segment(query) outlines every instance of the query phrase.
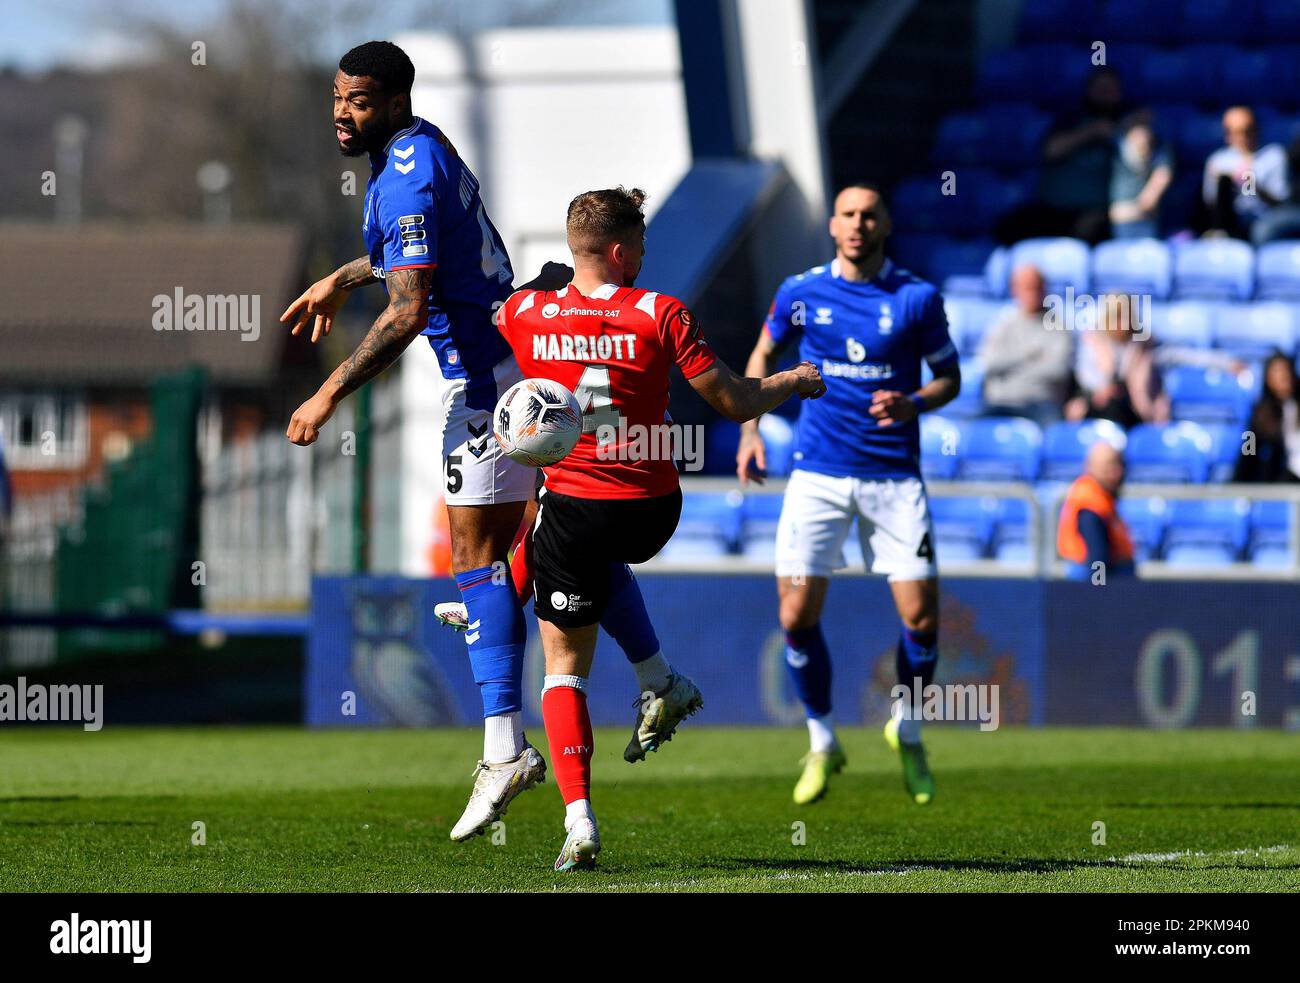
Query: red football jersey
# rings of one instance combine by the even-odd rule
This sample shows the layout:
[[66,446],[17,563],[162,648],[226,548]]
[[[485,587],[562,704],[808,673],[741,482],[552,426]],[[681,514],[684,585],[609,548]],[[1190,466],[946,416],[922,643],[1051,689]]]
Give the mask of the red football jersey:
[[677,299],[642,289],[604,285],[587,298],[570,285],[558,291],[518,291],[499,309],[498,328],[511,346],[525,377],[550,379],[571,389],[583,410],[584,431],[573,451],[557,465],[545,469],[547,489],[562,494],[591,499],[631,499],[666,495],[678,488],[678,474],[671,453],[678,436],[668,425],[669,367],[675,364],[688,380],[711,367],[716,360],[691,312]]

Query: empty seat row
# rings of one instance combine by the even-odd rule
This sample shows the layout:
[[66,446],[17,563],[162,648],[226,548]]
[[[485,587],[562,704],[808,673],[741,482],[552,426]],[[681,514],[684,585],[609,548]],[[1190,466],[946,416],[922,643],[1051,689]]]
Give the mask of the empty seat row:
[[[1263,47],[1238,47],[1224,38],[1210,38],[1175,48],[1123,41],[1111,36],[1106,43],[1105,64],[1119,72],[1128,99],[1141,103],[1198,103],[1218,108],[1238,102],[1270,105],[1295,103],[1299,49],[1294,38],[1288,43],[1272,43]],[[977,74],[975,97],[981,103],[1029,102],[1049,110],[1075,108],[1094,64],[1091,44],[1048,41],[992,52],[983,59]]]
[[1017,32],[1021,42],[1070,40],[1089,43],[1100,37],[1115,42],[1189,43],[1226,41],[1255,42],[1262,38],[1272,42],[1300,42],[1300,6],[1279,0],[1081,0],[1033,0],[1022,5]]
[[1135,427],[1127,433],[1109,421],[1060,422],[1041,429],[1031,420],[1013,417],[989,417],[960,421],[936,414],[922,416],[922,472],[931,480],[1016,481],[1070,481],[1082,473],[1085,455],[1092,444],[1102,439],[1123,449],[1129,482],[1196,483],[1231,480],[1241,449],[1243,436],[1239,427],[1226,423],[1204,425],[1188,421]]
[[1111,240],[1091,248],[1081,240],[1061,237],[1030,239],[992,251],[986,264],[984,288],[991,296],[1005,296],[1010,270],[1025,263],[1042,269],[1050,292],[1061,294],[1070,287],[1076,294],[1114,292],[1148,294],[1156,298],[1235,300],[1300,300],[1300,240],[1269,243],[1256,250],[1243,241],[1228,239],[1198,239],[1170,242],[1155,239]]

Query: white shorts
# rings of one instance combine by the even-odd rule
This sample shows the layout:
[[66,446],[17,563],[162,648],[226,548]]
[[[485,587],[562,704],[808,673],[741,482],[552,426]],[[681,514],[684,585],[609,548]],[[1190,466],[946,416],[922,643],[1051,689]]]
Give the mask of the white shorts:
[[466,404],[466,391],[470,383],[469,379],[444,379],[442,383],[442,402],[445,416],[441,442],[443,465],[444,497],[446,504],[456,506],[492,504],[532,500],[536,486],[537,470],[515,462],[503,453],[492,432],[492,413],[497,398],[524,377],[512,354],[494,367],[495,395],[491,397],[492,406],[485,409],[471,409]]
[[844,565],[843,547],[854,519],[867,571],[884,575],[891,581],[922,580],[937,576],[933,529],[924,484],[917,478],[873,480],[831,476],[795,469],[788,480],[778,526],[776,544],[776,572],[778,576],[827,576]]

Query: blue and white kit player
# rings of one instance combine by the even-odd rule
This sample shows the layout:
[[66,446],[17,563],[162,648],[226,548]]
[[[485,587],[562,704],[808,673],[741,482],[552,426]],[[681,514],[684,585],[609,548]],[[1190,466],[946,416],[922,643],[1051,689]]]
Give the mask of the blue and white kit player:
[[[837,249],[834,261],[782,282],[745,370],[750,377],[769,375],[782,349],[798,341],[800,358],[817,364],[828,388],[824,398],[801,405],[793,470],[787,485],[777,532],[776,555],[780,621],[786,635],[786,664],[806,712],[811,746],[794,793],[795,803],[806,804],[824,796],[831,776],[843,768],[846,759],[831,723],[831,659],[819,623],[832,571],[843,565],[843,547],[854,521],[868,571],[887,577],[902,625],[895,653],[900,686],[930,685],[938,655],[938,586],[933,529],[919,463],[919,413],[940,408],[959,394],[960,380],[957,353],[949,337],[941,296],[934,286],[897,267],[884,254],[892,222],[878,187],[857,183],[839,191],[828,227]],[[900,755],[906,790],[915,803],[926,804],[934,797],[934,784],[921,741],[920,726],[901,699],[894,704],[884,737]],[[755,421],[743,426],[736,468],[741,481],[762,481],[766,452]],[[922,359],[929,364],[935,378],[922,387]]]
[[287,309],[281,321],[295,321],[295,335],[314,317],[313,342],[329,331],[334,316],[355,287],[383,282],[390,302],[355,351],[294,414],[286,435],[296,444],[311,444],[343,398],[392,364],[418,334],[426,336],[438,360],[441,376],[443,490],[450,520],[452,564],[468,615],[467,650],[481,697],[485,726],[484,751],[468,806],[450,835],[458,841],[480,833],[500,816],[516,795],[544,779],[545,764],[522,730],[522,668],[526,637],[525,619],[506,569],[507,553],[534,491],[536,471],[508,459],[493,437],[490,422],[499,395],[522,377],[511,350],[492,322],[496,310],[513,291],[513,274],[506,251],[481,202],[478,182],[449,139],[433,124],[412,114],[410,98],[415,69],[403,50],[388,42],[372,40],[344,54],[333,82],[333,120],[340,151],[346,156],[370,155],[371,170],[361,223],[367,253],[312,286]]

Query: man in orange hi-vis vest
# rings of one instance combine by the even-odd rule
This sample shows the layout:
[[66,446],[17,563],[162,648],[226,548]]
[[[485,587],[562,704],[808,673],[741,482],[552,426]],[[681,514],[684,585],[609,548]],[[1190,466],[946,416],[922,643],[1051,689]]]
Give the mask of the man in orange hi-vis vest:
[[1102,562],[1106,576],[1132,574],[1134,551],[1128,530],[1116,507],[1116,498],[1124,477],[1124,464],[1120,452],[1103,440],[1090,447],[1086,460],[1084,473],[1069,487],[1061,513],[1057,543],[1058,554],[1067,562],[1067,576],[1071,579],[1089,580],[1096,569],[1095,563]]

